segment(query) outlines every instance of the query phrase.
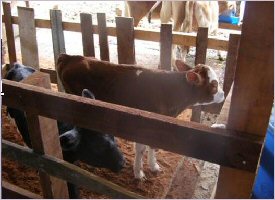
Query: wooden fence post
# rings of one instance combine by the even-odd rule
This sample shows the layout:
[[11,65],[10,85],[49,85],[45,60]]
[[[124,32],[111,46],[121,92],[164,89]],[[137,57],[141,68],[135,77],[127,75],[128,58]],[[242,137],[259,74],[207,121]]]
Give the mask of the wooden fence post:
[[30,66],[38,70],[39,70],[39,64],[38,47],[36,39],[36,31],[34,17],[34,8],[18,7],[18,16],[19,32],[21,48],[22,59],[22,63],[27,66]]
[[[56,74],[57,72],[56,68],[57,66],[57,62],[58,56],[62,53],[66,53],[65,47],[65,43],[63,30],[62,21],[62,14],[60,10],[50,10],[51,27],[52,31],[52,38],[54,55],[55,63],[55,68]],[[57,74],[57,80],[58,90],[63,92],[64,90],[63,86],[58,76]]]
[[105,13],[97,13],[98,29],[99,40],[100,50],[100,59],[102,60],[109,61],[109,53],[108,38],[106,24],[106,18]]
[[4,15],[3,17],[5,24],[6,33],[7,43],[8,48],[9,60],[10,64],[12,64],[17,61],[16,52],[15,42],[13,26],[12,24],[11,9],[10,3],[4,2],[2,2]]
[[[231,103],[228,119],[228,129],[240,131],[249,135],[255,135],[265,137],[266,131],[273,102],[274,82],[273,76],[274,72],[274,21],[272,17],[274,14],[274,2],[246,2],[246,4],[239,50]],[[250,173],[231,168],[221,167],[218,181],[216,198],[250,198],[256,172]],[[243,161],[244,166],[247,163]]]
[[160,41],[160,64],[159,68],[162,69],[171,71],[171,65],[172,47],[172,25],[170,24],[161,24]]
[[[32,147],[35,152],[41,154],[46,154],[54,156],[58,158],[63,158],[62,151],[59,140],[59,135],[56,120],[40,116],[34,113],[26,112],[26,114]],[[41,182],[44,198],[68,198],[68,191],[66,181],[62,180],[55,177],[51,177],[44,172],[39,170],[39,174]],[[33,73],[29,78],[23,80],[22,83],[39,86],[49,89],[51,88],[49,75],[44,73],[38,72]]]
[[81,29],[82,35],[83,53],[84,56],[88,56],[95,57],[94,39],[93,37],[92,26],[92,15],[90,14],[84,13],[80,13]]
[[[238,34],[230,34],[228,48],[226,62],[225,70],[224,74],[224,78],[223,89],[226,98],[231,88],[232,84],[234,80],[236,67],[237,63],[238,49],[239,49],[240,35]],[[202,106],[203,110],[207,112],[218,114],[219,114],[221,110],[224,103],[223,102],[219,104],[213,104],[205,106]]]
[[134,23],[133,18],[120,17],[116,17],[116,27],[117,41],[118,61],[119,64],[134,64],[136,63],[135,56],[135,48],[134,29]]
[[[208,28],[205,28],[199,27],[196,40],[196,52],[195,61],[195,65],[200,64],[204,64],[206,63],[206,59],[208,40]],[[192,114],[191,121],[200,122],[201,112],[201,106],[197,106],[192,108]]]

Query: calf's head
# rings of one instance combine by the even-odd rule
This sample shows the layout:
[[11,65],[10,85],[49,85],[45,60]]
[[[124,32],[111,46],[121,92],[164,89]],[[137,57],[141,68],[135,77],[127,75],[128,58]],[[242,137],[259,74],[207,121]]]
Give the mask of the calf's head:
[[180,71],[184,71],[185,73],[186,80],[189,85],[192,86],[192,94],[196,99],[195,104],[194,102],[193,106],[202,105],[206,105],[214,103],[220,103],[225,100],[224,99],[224,91],[220,88],[219,83],[217,76],[217,75],[213,69],[209,66],[203,64],[199,64],[197,65],[193,68],[189,66],[185,63],[180,60],[176,60],[176,65],[178,70]]
[[[106,134],[99,133],[97,132],[82,128],[75,128],[68,131],[61,135],[60,136],[60,140],[62,148],[64,152],[64,157],[67,154],[76,160],[79,160],[90,165],[97,167],[101,167],[110,169],[115,172],[119,171],[123,168],[125,161],[122,153],[118,147],[113,136]],[[89,90],[85,89],[82,92],[82,96],[94,99],[94,96]]]

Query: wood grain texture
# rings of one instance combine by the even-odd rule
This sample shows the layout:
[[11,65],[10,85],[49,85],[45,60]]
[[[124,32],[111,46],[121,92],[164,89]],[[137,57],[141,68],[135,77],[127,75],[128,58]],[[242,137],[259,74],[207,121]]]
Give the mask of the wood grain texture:
[[235,130],[244,131],[248,133],[263,136],[265,136],[273,102],[274,92],[274,20],[269,17],[274,15],[273,2],[247,2],[246,7],[246,11],[244,15],[244,20],[242,28],[242,33],[235,76],[234,85],[228,123],[228,128]]
[[116,17],[116,28],[117,42],[118,62],[120,64],[136,64],[135,53],[135,48],[134,29],[134,23],[133,18],[120,17]]
[[[77,126],[102,132],[111,134],[118,137],[159,148],[173,152],[223,165],[250,171],[255,171],[257,164],[257,159],[260,153],[263,139],[260,140],[256,137],[239,137],[240,133],[225,130],[219,131],[197,123],[185,122],[169,117],[149,112],[95,100],[58,92],[53,92],[45,89],[6,80],[3,80],[3,90],[5,94],[3,97],[3,104],[11,107],[15,107],[47,117],[74,124]],[[93,117],[93,123],[86,121]]]
[[238,53],[239,49],[240,35],[234,34],[230,34],[229,40],[229,44],[226,61],[224,76],[224,80],[223,89],[225,94],[225,98],[227,96],[234,80],[237,62]]
[[[191,46],[196,46],[196,34],[194,33],[186,33],[174,32],[173,35],[172,44]],[[160,40],[160,32],[156,30],[150,30],[145,28],[137,27],[139,28],[135,28],[135,39],[143,40],[148,41],[159,42]],[[208,49],[213,49],[227,51],[228,47],[228,40],[219,38],[213,36],[209,36],[208,39]],[[70,22],[62,22],[63,28],[63,30],[75,32],[81,32],[81,28],[80,23]],[[50,20],[35,19],[35,23],[36,27],[41,28],[51,28],[51,24]],[[114,27],[106,27],[106,31],[108,36],[116,36],[116,28]],[[93,33],[98,34],[99,32],[99,28],[97,25],[93,25]],[[12,23],[14,24],[18,24],[18,17],[14,16],[12,16]]]
[[160,64],[159,68],[164,70],[168,70],[171,71],[171,67],[172,51],[172,24],[161,24],[160,41]]
[[136,198],[140,199],[144,197],[129,191],[111,182],[106,180],[76,166],[65,161],[51,156],[45,155],[41,155],[34,153],[31,149],[3,140],[2,143],[2,152],[4,156],[11,158],[9,159],[17,160],[36,169],[41,169],[46,172],[53,176],[64,179],[74,184],[82,186],[92,191],[96,192],[110,196],[114,198],[125,198],[129,199]]
[[18,10],[19,22],[18,20],[19,30],[20,42],[22,59],[22,63],[27,66],[30,66],[36,69],[39,69],[39,62],[38,47],[36,39],[36,30],[34,20],[34,12],[33,8],[19,7],[18,6]]
[[[41,154],[45,154],[54,156],[58,158],[63,158],[61,146],[60,146],[58,129],[56,120],[40,116],[31,112],[26,112],[26,116],[28,123],[28,127],[32,146],[35,152]],[[58,179],[54,177],[50,177],[44,171],[39,171],[39,174],[44,198],[68,198],[68,191],[67,186],[65,181]],[[49,89],[51,88],[49,75],[44,73],[36,72],[30,76],[22,81],[22,83],[39,86],[39,87],[43,87]]]
[[15,43],[14,32],[12,22],[11,10],[10,3],[4,2],[2,2],[4,16],[3,14],[2,18],[2,22],[3,20],[5,24],[6,34],[7,42],[9,58],[9,63],[11,64],[17,61],[16,50]]
[[[196,41],[196,50],[195,61],[195,65],[200,64],[205,64],[206,62],[207,49],[208,39],[208,28],[204,28],[200,27],[199,26]],[[202,106],[196,106],[192,108],[192,114],[191,121],[200,122],[201,120],[201,116]]]
[[94,39],[93,37],[92,26],[92,15],[90,14],[84,13],[80,13],[81,28],[82,36],[83,54],[84,56],[88,56],[95,57]]
[[[55,70],[57,66],[56,64],[58,58],[61,53],[66,53],[65,45],[65,41],[64,37],[62,21],[62,14],[60,10],[50,10],[50,19],[52,34],[53,50],[54,54],[55,66]],[[58,90],[63,92],[64,90],[63,86],[58,76],[57,75],[57,80]]]
[[102,60],[109,61],[109,51],[108,38],[106,22],[106,18],[105,13],[97,13],[98,29],[99,40],[100,50],[100,59]]
[[[246,10],[244,17],[238,57],[231,103],[228,119],[228,129],[239,130],[246,131],[245,136],[258,135],[264,138],[271,110],[273,99],[274,48],[274,20],[269,17],[274,15],[274,2],[246,2]],[[250,172],[229,168],[222,166],[220,169],[220,173],[217,188],[216,198],[250,198],[255,177],[257,171]],[[260,155],[258,155],[258,160],[260,159]]]
[[2,196],[0,196],[4,199],[42,199],[42,196],[36,194],[24,189],[19,187],[15,185],[2,180]]

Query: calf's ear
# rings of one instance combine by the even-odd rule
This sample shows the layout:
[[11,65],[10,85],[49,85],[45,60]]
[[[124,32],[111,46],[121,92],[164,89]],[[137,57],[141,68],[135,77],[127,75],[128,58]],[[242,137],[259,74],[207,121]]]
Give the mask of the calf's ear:
[[193,69],[193,68],[181,60],[175,60],[175,64],[178,71],[182,72],[187,71]]
[[95,97],[93,93],[89,90],[87,89],[83,89],[82,94],[82,96],[88,98],[95,99]]
[[189,83],[195,85],[200,85],[202,81],[201,78],[201,76],[197,73],[193,71],[188,71],[186,74],[186,78]]

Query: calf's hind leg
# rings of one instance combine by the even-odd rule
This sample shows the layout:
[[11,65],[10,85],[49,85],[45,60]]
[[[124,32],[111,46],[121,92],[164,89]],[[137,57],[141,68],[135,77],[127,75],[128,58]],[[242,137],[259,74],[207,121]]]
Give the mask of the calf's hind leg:
[[145,175],[143,171],[143,162],[142,158],[144,153],[146,149],[146,145],[141,144],[137,143],[135,143],[135,157],[134,166],[133,171],[134,169],[134,174],[135,178],[142,180],[146,179]]
[[157,162],[155,153],[155,149],[153,149],[150,147],[149,146],[148,155],[148,164],[149,166],[151,171],[156,172],[160,171],[160,167]]

